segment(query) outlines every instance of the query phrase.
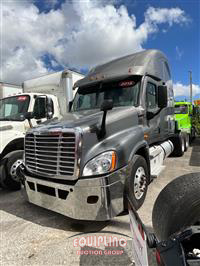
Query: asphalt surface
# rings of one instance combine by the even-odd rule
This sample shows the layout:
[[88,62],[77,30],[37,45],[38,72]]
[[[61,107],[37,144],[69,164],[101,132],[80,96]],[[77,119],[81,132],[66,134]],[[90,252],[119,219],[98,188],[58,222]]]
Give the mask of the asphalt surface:
[[[115,266],[122,265],[134,265],[133,260],[131,246],[131,235],[128,215],[119,216],[108,222],[82,222],[71,219],[39,207],[33,205],[25,201],[21,191],[15,192],[0,190],[0,265],[69,265],[73,266],[80,265],[94,265],[98,266],[103,265]],[[182,158],[168,158],[165,162],[166,167],[159,177],[150,185],[145,203],[139,211],[140,216],[149,230],[152,230],[151,215],[153,205],[158,194],[164,186],[176,177],[187,173],[200,172],[200,139],[197,139]],[[73,247],[73,240],[78,237],[87,236],[89,235],[98,236],[113,236],[122,237],[122,234],[127,240],[127,244],[124,248],[118,247],[106,247],[102,244],[99,248]],[[94,253],[101,250],[103,255],[81,255],[77,254],[80,250],[85,251],[89,250]],[[121,249],[122,255],[108,255],[109,251],[115,251]],[[150,265],[156,265],[153,256],[150,256]],[[81,233],[82,235],[74,236]]]

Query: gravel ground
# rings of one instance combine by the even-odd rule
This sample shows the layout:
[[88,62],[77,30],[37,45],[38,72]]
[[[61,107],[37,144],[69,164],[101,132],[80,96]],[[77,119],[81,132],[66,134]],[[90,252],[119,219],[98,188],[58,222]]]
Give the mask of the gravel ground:
[[[1,239],[0,246],[1,253],[0,262],[1,265],[69,265],[73,266],[80,265],[94,265],[98,266],[103,265],[134,265],[131,250],[131,237],[128,215],[119,216],[108,222],[82,222],[71,219],[39,207],[33,205],[25,201],[21,192],[11,192],[0,189],[0,235]],[[139,210],[139,214],[148,229],[152,231],[151,213],[155,199],[164,186],[176,177],[187,173],[196,172],[200,172],[200,139],[197,139],[182,158],[168,158],[165,163],[166,167],[158,179],[155,180],[149,187],[147,198],[143,207]],[[81,249],[72,245],[76,234],[82,233],[78,237],[92,235],[114,236],[121,237],[121,234],[126,235],[127,245],[125,248],[100,246],[99,248],[90,248],[91,252],[97,251],[101,250],[103,255],[77,255],[77,251]],[[122,255],[107,255],[109,250],[119,250],[123,251]],[[150,257],[150,265],[155,265],[152,255]],[[85,246],[81,251],[88,250]],[[97,232],[92,234],[91,231]]]

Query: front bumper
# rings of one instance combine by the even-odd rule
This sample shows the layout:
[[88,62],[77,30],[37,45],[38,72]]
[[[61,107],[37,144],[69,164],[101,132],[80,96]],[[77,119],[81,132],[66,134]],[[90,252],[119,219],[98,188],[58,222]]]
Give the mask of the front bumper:
[[124,184],[128,174],[128,168],[127,166],[106,176],[96,178],[80,179],[73,185],[61,184],[40,179],[36,177],[32,177],[25,173],[25,189],[29,202],[75,219],[84,220],[91,220],[102,221],[111,219],[124,210]]

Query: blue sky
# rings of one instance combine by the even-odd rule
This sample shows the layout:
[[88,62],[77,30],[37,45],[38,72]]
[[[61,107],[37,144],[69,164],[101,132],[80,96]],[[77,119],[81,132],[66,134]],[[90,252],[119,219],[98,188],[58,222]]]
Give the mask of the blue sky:
[[[106,1],[102,0],[94,1],[89,0],[81,1],[49,0],[18,1],[16,0],[7,4],[3,3],[3,22],[3,29],[10,29],[10,33],[14,32],[14,36],[12,37],[3,31],[3,35],[5,42],[11,44],[4,48],[7,56],[3,56],[3,70],[2,79],[13,82],[13,79],[20,82],[28,78],[52,71],[56,71],[66,68],[76,69],[85,73],[91,67],[97,64],[128,54],[144,49],[158,48],[165,53],[169,60],[177,97],[184,97],[188,96],[188,87],[189,79],[188,70],[192,70],[193,75],[194,93],[197,98],[200,93],[200,1],[196,0],[167,0],[154,1],[136,0],[126,0]],[[17,22],[19,34],[16,33],[16,28],[12,25]],[[16,67],[13,62],[19,62]]]
[[133,11],[138,8],[138,12],[134,14],[139,18],[141,13],[143,14],[148,5],[152,4],[155,7],[162,7],[166,8],[179,7],[184,10],[188,17],[191,21],[187,25],[183,26],[178,25],[174,25],[170,28],[164,24],[160,27],[164,30],[167,29],[166,34],[161,31],[154,35],[149,38],[147,42],[144,46],[145,49],[154,48],[162,50],[167,56],[169,60],[171,66],[172,74],[174,82],[179,81],[184,84],[188,84],[188,70],[192,70],[193,74],[193,82],[200,85],[200,1],[183,1],[185,0],[179,1],[174,0],[170,1],[164,1],[138,1],[134,8],[133,6]]

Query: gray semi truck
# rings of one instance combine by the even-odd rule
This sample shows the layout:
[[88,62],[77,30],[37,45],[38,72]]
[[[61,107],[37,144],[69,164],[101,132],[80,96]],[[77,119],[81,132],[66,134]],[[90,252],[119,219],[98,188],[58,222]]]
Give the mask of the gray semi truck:
[[[54,119],[29,130],[25,137],[25,148],[23,174],[23,180],[27,197],[29,202],[65,215],[75,219],[92,220],[108,220],[122,212],[127,208],[126,194],[137,210],[144,202],[148,187],[152,180],[159,175],[163,168],[163,160],[173,152],[178,155],[184,151],[186,143],[184,134],[177,130],[174,115],[174,103],[172,82],[168,62],[164,54],[157,50],[147,50],[130,55],[93,68],[86,77],[76,82],[73,89],[78,89],[73,100],[69,105],[69,112],[61,119]],[[51,107],[47,105],[47,114],[52,112]]]

